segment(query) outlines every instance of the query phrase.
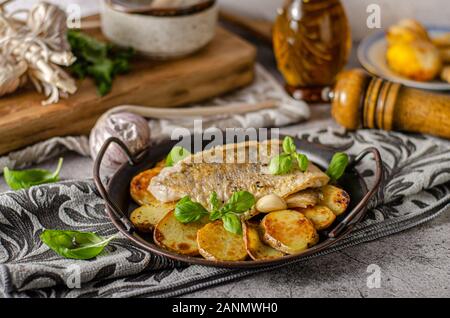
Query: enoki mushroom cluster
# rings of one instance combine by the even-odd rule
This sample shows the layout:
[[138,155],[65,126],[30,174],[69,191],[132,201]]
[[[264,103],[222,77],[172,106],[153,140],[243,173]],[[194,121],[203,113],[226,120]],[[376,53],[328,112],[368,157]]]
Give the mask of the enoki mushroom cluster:
[[[9,12],[4,7],[12,0],[7,0],[0,3],[0,97],[13,92],[30,81],[40,93],[44,94],[48,98],[41,103],[45,105],[58,102],[59,98],[76,92],[76,82],[60,66],[70,66],[76,59],[72,53],[66,37],[67,28],[65,12],[56,6],[45,2],[38,3],[29,10],[20,10]],[[22,20],[18,19],[18,14],[25,14],[26,18]]]

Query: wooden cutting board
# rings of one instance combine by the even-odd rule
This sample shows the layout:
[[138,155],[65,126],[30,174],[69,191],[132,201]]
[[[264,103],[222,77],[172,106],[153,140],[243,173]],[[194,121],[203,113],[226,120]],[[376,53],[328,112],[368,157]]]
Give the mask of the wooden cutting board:
[[11,95],[0,98],[0,155],[11,151],[56,136],[88,134],[99,116],[110,108],[124,104],[131,104],[158,107],[174,107],[202,101],[250,84],[253,80],[256,51],[255,47],[233,34],[219,27],[215,39],[205,48],[197,53],[181,59],[169,61],[153,61],[143,58],[137,58],[130,73],[116,78],[111,93],[103,97],[98,96],[94,83],[88,79],[78,82],[78,92],[54,105],[42,106],[40,102],[46,98],[35,92],[33,88],[24,88]]

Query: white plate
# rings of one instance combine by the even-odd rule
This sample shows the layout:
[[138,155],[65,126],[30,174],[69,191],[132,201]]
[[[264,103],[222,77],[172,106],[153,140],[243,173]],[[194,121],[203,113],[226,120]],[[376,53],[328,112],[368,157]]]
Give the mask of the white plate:
[[[450,90],[450,84],[445,82],[436,80],[428,82],[415,81],[399,75],[392,71],[388,65],[385,56],[387,48],[386,33],[382,31],[373,34],[365,38],[358,47],[358,57],[359,61],[368,72],[391,81],[397,82],[405,85],[411,87],[430,90],[438,90],[445,91]],[[431,37],[439,36],[445,33],[450,33],[450,27],[429,27],[428,30]]]

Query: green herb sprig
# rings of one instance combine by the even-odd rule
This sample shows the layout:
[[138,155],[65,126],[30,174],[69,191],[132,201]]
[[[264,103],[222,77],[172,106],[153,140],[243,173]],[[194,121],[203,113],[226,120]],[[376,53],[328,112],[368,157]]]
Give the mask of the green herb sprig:
[[84,260],[92,259],[101,253],[111,240],[112,240],[117,236],[112,236],[108,238],[104,238],[94,233],[65,230],[50,230],[46,229],[40,234],[40,238],[47,246],[58,254],[66,258]]
[[189,196],[186,196],[180,200],[176,205],[175,212],[175,216],[177,220],[184,224],[199,221],[203,217],[209,214],[209,213],[200,203],[192,201]]
[[303,173],[307,170],[309,165],[309,161],[306,155],[297,152],[296,146],[293,139],[288,136],[284,138],[282,146],[283,148],[283,153],[271,159],[269,166],[269,170],[271,174],[276,175],[282,175],[290,173],[296,165]]
[[184,148],[179,146],[174,146],[171,151],[166,158],[166,167],[170,167],[174,165],[178,162],[182,160],[191,155],[190,151]]
[[255,197],[250,193],[246,191],[240,191],[232,194],[229,200],[224,204],[219,200],[216,192],[214,192],[210,195],[209,202],[211,211],[209,212],[199,203],[193,201],[187,196],[178,202],[175,209],[175,216],[177,220],[183,223],[188,223],[198,221],[209,214],[209,220],[213,221],[221,219],[226,230],[234,234],[242,235],[242,225],[239,215],[251,209],[256,202]]
[[332,182],[335,182],[339,180],[343,175],[349,163],[349,157],[348,155],[344,153],[338,152],[333,157],[330,163],[326,173],[330,178]]
[[76,77],[82,79],[89,77],[93,78],[96,84],[98,92],[102,97],[111,91],[113,80],[116,75],[125,73],[129,71],[130,67],[129,61],[134,54],[133,49],[122,49],[110,44],[101,42],[79,31],[69,30],[67,36],[73,53],[77,59],[75,63],[70,66],[71,73]]
[[5,181],[12,190],[17,190],[30,188],[32,186],[48,183],[58,182],[59,178],[59,174],[62,167],[63,162],[63,158],[60,158],[57,167],[55,171],[53,172],[43,169],[14,170],[11,170],[5,167],[3,172]]

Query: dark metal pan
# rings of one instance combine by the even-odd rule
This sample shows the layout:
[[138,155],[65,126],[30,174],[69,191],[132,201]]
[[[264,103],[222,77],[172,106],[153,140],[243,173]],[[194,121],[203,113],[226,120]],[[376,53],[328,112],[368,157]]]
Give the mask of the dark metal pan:
[[[143,171],[152,168],[157,162],[166,157],[169,152],[178,141],[167,141],[152,147],[134,157],[124,144],[118,138],[110,138],[105,142],[98,155],[94,165],[94,181],[99,192],[106,204],[106,211],[116,228],[135,244],[147,251],[186,263],[229,268],[256,268],[292,262],[322,251],[332,246],[351,232],[353,227],[364,218],[367,210],[367,205],[377,191],[382,179],[382,161],[378,150],[374,148],[368,148],[352,159],[344,175],[339,181],[339,185],[349,193],[351,202],[347,213],[337,219],[330,231],[320,233],[321,238],[319,244],[297,255],[290,255],[276,260],[227,262],[220,262],[208,260],[198,257],[180,255],[161,248],[149,240],[144,239],[143,235],[137,231],[129,220],[129,215],[137,206],[130,197],[129,190],[131,180],[134,176]],[[119,145],[128,156],[128,163],[123,164],[111,178],[107,186],[103,185],[100,176],[100,168],[105,152],[112,143]],[[324,169],[328,164],[336,150],[319,144],[310,143],[306,141],[294,138],[297,147],[311,159],[315,164]],[[361,175],[356,171],[355,166],[371,153],[374,157],[375,165],[375,182],[373,187],[369,190]],[[206,147],[206,142],[202,147]]]

